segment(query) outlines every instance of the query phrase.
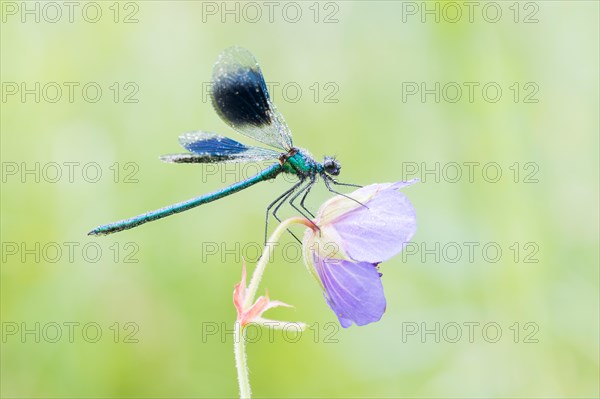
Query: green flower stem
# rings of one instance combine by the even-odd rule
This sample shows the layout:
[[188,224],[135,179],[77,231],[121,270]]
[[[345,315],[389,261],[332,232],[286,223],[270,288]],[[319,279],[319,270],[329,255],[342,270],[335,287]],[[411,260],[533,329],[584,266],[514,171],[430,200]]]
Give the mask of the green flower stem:
[[263,250],[263,252],[258,262],[254,271],[246,293],[246,298],[243,307],[245,309],[252,305],[265,269],[271,258],[272,252],[270,246],[276,243],[284,232],[293,224],[302,224],[310,227],[311,225],[309,221],[302,217],[293,217],[282,221],[269,238]]
[[[294,223],[303,224],[310,227],[311,223],[302,217],[294,217],[285,220],[280,224],[268,239],[262,254],[257,264],[246,292],[246,297],[242,308],[247,309],[252,305],[265,269],[271,258],[272,251],[270,250],[270,246],[278,241],[283,233]],[[240,398],[245,399],[251,398],[251,392],[245,347],[244,328],[241,323],[236,321],[234,325],[234,350],[238,379]]]
[[241,399],[251,399],[251,388],[250,388],[245,345],[245,340],[243,334],[244,327],[237,320],[234,325],[234,350],[237,372],[240,396]]

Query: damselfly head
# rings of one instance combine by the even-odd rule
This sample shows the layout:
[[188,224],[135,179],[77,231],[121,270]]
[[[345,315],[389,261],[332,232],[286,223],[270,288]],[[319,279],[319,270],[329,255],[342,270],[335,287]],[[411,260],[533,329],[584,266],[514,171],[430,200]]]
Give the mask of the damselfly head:
[[333,176],[336,176],[340,174],[341,166],[339,162],[333,157],[325,156],[324,159],[323,166],[326,173]]

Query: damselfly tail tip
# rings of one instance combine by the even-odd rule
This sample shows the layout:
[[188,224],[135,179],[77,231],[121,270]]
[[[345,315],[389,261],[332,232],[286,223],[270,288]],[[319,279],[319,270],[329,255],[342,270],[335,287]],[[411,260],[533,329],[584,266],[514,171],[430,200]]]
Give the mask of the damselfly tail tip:
[[99,228],[96,228],[87,233],[88,236],[97,236],[106,235],[99,231]]

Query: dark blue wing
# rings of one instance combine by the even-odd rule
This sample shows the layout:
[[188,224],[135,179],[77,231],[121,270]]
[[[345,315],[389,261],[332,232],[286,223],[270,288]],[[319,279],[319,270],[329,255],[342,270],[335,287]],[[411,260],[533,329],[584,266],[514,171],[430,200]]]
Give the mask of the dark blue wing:
[[208,153],[217,154],[237,154],[246,151],[249,147],[243,144],[229,138],[210,133],[200,132],[183,134],[179,139],[181,145],[189,151],[198,154],[204,154]]
[[228,124],[240,133],[266,144],[287,151],[293,147],[291,132],[284,119],[270,99],[269,93],[259,66],[252,54],[247,50],[240,47],[231,47],[221,53],[213,69],[212,103],[219,116]]
[[282,155],[279,152],[264,148],[248,146],[226,137],[212,133],[199,131],[195,132],[185,133],[179,137],[180,144],[191,153],[185,154],[173,154],[161,156],[162,161],[174,163],[207,163],[230,162],[241,162],[260,161],[273,159],[277,159]]

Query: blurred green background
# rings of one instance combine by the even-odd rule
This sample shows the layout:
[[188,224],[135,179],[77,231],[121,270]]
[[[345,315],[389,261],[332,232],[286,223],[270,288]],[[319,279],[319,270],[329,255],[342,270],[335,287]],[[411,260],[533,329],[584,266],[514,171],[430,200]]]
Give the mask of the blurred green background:
[[[169,1],[75,3],[71,23],[67,5],[1,2],[2,157],[1,390],[2,397],[230,397],[238,395],[230,331],[235,317],[232,288],[240,278],[241,255],[253,266],[262,241],[265,205],[292,183],[288,178],[266,183],[192,211],[113,236],[92,238],[85,235],[91,228],[217,189],[257,170],[162,164],[157,156],[180,151],[177,135],[195,129],[219,132],[248,143],[219,120],[205,94],[214,61],[223,49],[237,43],[256,55],[276,103],[294,133],[295,144],[309,149],[317,157],[336,154],[343,164],[342,181],[366,184],[420,177],[423,182],[405,190],[418,212],[418,230],[409,251],[381,265],[388,306],[382,321],[368,326],[342,329],[305,268],[292,238],[285,236],[260,290],[296,307],[267,313],[270,318],[305,321],[312,327],[301,335],[264,332],[248,349],[252,388],[258,397],[593,397],[599,396],[598,136],[599,3],[548,1],[479,3],[472,7],[460,2],[335,2],[257,3]],[[331,196],[320,186],[307,202],[314,209]],[[421,98],[421,85],[433,90],[439,81],[439,91]],[[468,174],[470,162],[477,163],[471,180]],[[467,85],[475,85],[470,101]],[[457,164],[463,175],[455,180]],[[463,95],[455,102],[457,86]]]

